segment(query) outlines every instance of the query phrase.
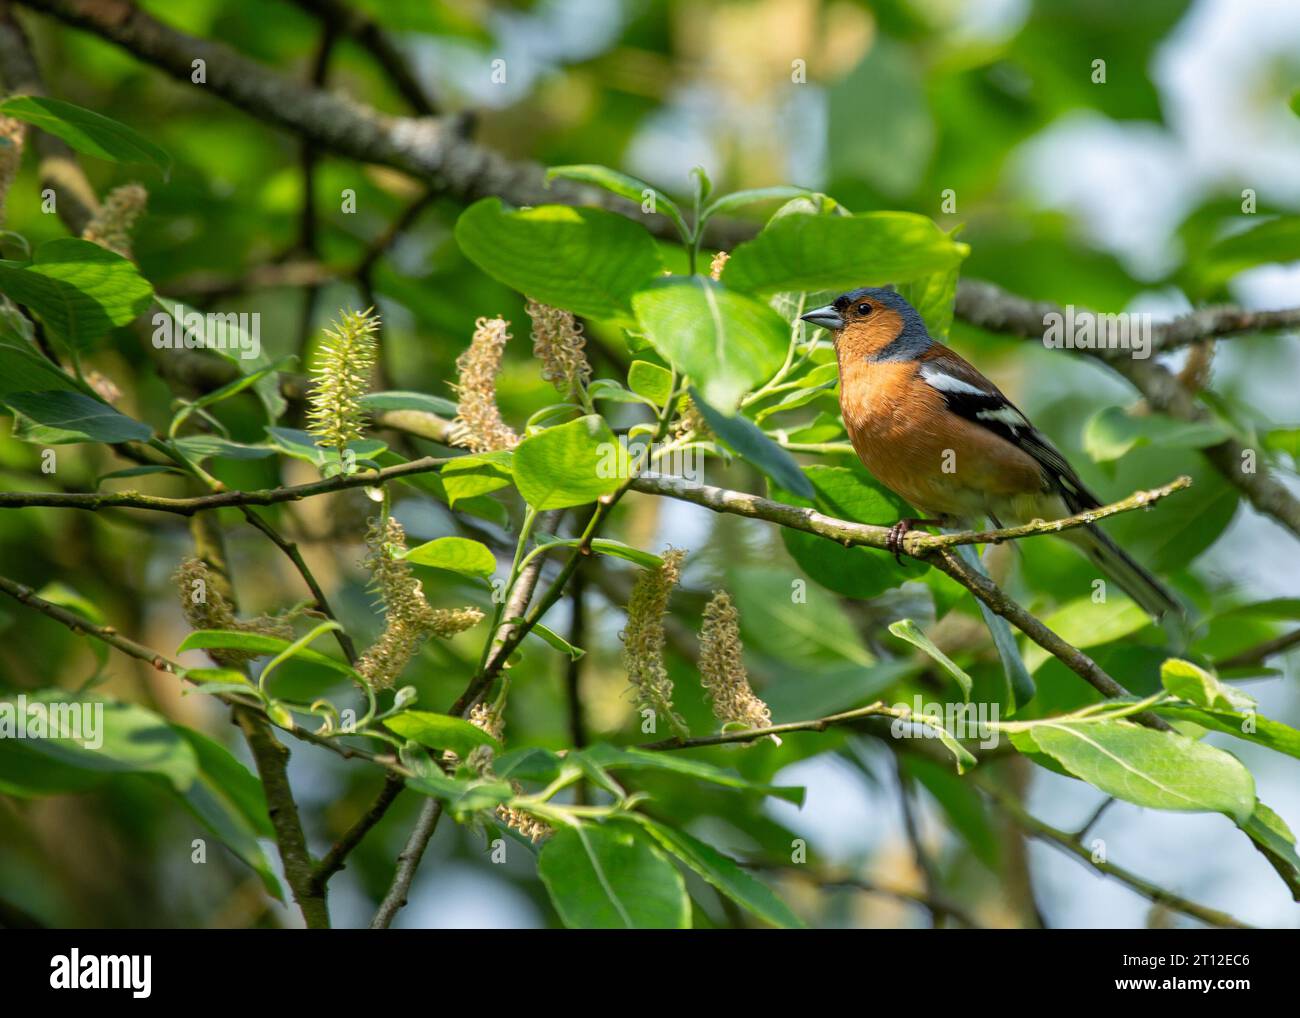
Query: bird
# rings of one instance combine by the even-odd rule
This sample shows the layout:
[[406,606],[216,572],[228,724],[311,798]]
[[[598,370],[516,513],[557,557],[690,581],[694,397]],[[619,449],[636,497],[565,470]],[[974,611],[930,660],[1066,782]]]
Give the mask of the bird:
[[[926,516],[904,518],[891,527],[887,546],[898,558],[907,532],[917,526],[966,527],[986,516],[996,527],[1071,516],[1102,505],[1060,452],[992,382],[961,356],[933,338],[920,314],[903,296],[889,288],[865,287],[846,292],[830,303],[801,315],[803,320],[832,332],[840,376],[840,403],[847,434],[859,459],[877,480]],[[1091,521],[1059,535],[1083,550],[1085,556],[1156,620],[1183,610],[1168,589]]]

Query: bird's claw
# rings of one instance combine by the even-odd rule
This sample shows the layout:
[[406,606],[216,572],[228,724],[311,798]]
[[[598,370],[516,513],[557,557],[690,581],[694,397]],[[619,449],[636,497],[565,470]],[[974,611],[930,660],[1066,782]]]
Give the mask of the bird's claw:
[[901,555],[904,549],[903,544],[905,536],[918,521],[912,518],[905,518],[900,520],[890,528],[886,542],[886,549],[893,553],[897,563],[901,566]]

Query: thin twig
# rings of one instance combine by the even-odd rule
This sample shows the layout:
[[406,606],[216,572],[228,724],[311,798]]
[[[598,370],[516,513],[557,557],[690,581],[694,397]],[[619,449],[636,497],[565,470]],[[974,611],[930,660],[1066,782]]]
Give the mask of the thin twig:
[[[249,523],[264,534],[287,556],[307,585],[315,600],[316,610],[333,621],[339,621],[332,608],[323,590],[305,561],[296,543],[288,540],[271,524],[262,518],[249,506],[241,506],[241,511]],[[349,663],[355,665],[358,659],[358,653],[351,637],[342,627],[331,631]]]
[[977,783],[1011,820],[1032,836],[1057,846],[1100,872],[1119,880],[1147,899],[1181,913],[1198,919],[1212,926],[1228,928],[1251,928],[1247,924],[1227,913],[1198,904],[1160,887],[1125,869],[1107,861],[1094,859],[1093,854],[1076,840],[1073,834],[1051,826],[1028,813],[1019,802],[991,782],[975,779]]
[[393,880],[370,925],[371,929],[387,929],[399,910],[407,904],[408,895],[417,869],[429,842],[435,832],[442,813],[441,799],[429,798],[423,804],[415,826],[398,858]]
[[377,470],[367,469],[297,485],[247,491],[235,490],[184,498],[172,498],[148,495],[135,491],[95,493],[35,492],[0,492],[0,508],[52,507],[98,511],[109,508],[130,508],[166,512],[186,516],[202,511],[250,505],[268,506],[353,488],[377,486],[388,480],[436,471],[451,460],[437,457],[423,457],[418,459]]
[[1300,645],[1300,628],[1219,660],[1215,662],[1215,669],[1220,671],[1257,665],[1268,658],[1286,652]]
[[377,797],[369,809],[344,832],[317,864],[312,876],[313,885],[323,890],[330,878],[345,866],[347,857],[360,843],[373,827],[379,823],[405,787],[405,782],[400,776],[389,773]]
[[966,908],[940,892],[920,891],[872,880],[851,874],[814,868],[801,864],[746,861],[740,864],[747,868],[780,873],[804,880],[820,888],[829,889],[846,888],[886,897],[921,906],[933,916],[948,915],[970,929],[985,928]]

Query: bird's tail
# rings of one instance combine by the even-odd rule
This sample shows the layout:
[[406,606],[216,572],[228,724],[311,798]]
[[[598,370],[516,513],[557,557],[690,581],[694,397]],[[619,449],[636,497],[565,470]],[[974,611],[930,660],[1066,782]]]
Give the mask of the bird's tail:
[[1112,579],[1122,590],[1155,619],[1159,620],[1168,613],[1181,614],[1183,609],[1164,585],[1130,556],[1095,524],[1089,524],[1061,534],[1081,549],[1089,559]]

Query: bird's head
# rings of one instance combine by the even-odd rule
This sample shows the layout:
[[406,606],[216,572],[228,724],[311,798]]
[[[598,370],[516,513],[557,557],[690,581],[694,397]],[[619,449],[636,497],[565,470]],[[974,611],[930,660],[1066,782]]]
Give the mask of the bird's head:
[[837,351],[842,356],[860,357],[870,360],[910,360],[922,352],[933,342],[919,313],[901,296],[891,289],[864,287],[843,294],[830,303],[801,315],[802,319],[832,331]]

